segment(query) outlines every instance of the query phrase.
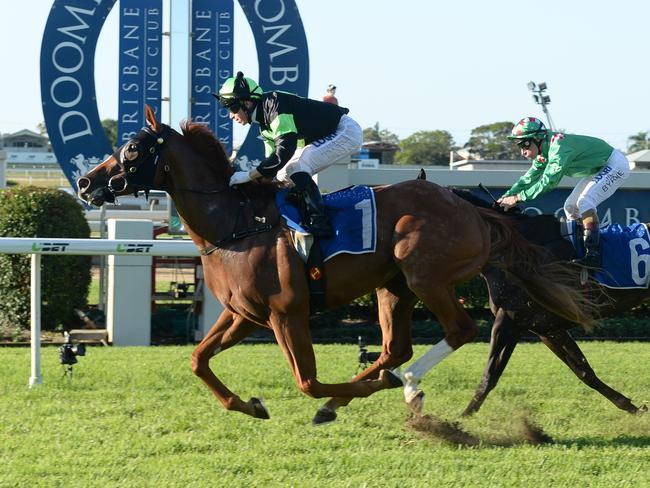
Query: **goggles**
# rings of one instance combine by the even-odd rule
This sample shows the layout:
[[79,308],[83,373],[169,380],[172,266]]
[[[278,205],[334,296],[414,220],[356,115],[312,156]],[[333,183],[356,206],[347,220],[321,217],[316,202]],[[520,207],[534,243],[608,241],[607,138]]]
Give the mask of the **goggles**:
[[240,109],[244,106],[242,101],[237,99],[222,99],[221,102],[222,106],[223,106],[228,109],[231,113],[235,114],[239,112]]
[[529,139],[525,139],[518,142],[517,141],[517,146],[522,149],[527,149],[531,147],[533,143],[533,140]]

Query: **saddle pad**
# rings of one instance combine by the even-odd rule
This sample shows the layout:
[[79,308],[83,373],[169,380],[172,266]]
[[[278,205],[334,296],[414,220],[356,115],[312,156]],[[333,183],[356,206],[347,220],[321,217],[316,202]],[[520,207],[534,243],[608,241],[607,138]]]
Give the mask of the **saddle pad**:
[[[361,254],[374,252],[376,247],[376,209],[374,193],[368,186],[353,186],[342,190],[323,195],[325,209],[334,230],[334,235],[329,238],[322,238],[318,239],[323,255],[323,260],[326,261],[340,253]],[[276,204],[281,214],[291,229],[301,233],[308,233],[299,225],[300,219],[298,210],[292,205],[284,201],[288,190],[281,190],[276,197]]]
[[601,228],[601,249],[603,270],[593,272],[593,277],[605,287],[626,289],[633,288],[648,288],[650,281],[650,238],[645,224],[638,223],[625,227],[618,224],[612,224]]

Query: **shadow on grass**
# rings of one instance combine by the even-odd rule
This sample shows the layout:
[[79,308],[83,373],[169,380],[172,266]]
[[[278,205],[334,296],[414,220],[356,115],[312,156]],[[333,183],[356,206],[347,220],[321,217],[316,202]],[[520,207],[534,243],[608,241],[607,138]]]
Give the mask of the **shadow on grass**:
[[612,439],[605,439],[597,437],[581,437],[571,440],[563,440],[555,443],[558,445],[569,447],[650,447],[650,434],[636,436],[628,435],[619,436]]

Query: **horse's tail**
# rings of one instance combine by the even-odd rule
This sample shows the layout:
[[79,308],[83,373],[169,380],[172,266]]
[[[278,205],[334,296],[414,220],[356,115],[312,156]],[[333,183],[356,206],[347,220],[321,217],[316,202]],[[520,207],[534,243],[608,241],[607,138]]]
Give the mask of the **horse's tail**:
[[580,278],[580,267],[550,259],[547,250],[528,241],[513,227],[510,219],[487,209],[477,208],[478,212],[490,228],[492,241],[488,263],[507,272],[514,283],[524,288],[533,299],[546,309],[570,321],[581,324],[589,329],[599,315],[599,304],[579,288]]

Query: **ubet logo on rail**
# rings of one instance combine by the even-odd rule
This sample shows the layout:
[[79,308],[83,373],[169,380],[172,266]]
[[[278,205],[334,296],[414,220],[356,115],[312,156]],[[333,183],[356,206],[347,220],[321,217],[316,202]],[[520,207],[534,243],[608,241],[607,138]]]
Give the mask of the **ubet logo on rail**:
[[36,252],[65,252],[70,243],[63,242],[57,242],[47,243],[48,242],[40,244],[36,243],[32,243],[32,250]]
[[118,244],[116,250],[117,252],[122,253],[149,253],[153,245],[151,244]]

